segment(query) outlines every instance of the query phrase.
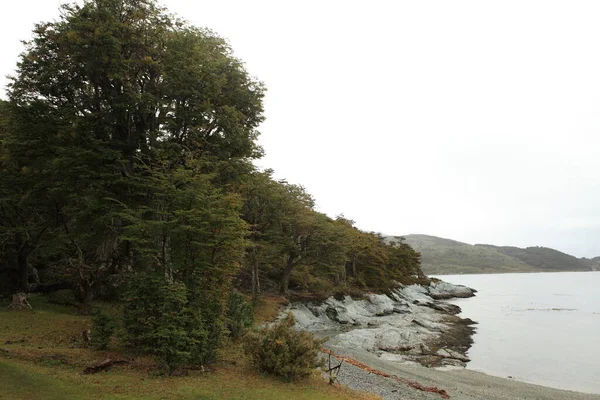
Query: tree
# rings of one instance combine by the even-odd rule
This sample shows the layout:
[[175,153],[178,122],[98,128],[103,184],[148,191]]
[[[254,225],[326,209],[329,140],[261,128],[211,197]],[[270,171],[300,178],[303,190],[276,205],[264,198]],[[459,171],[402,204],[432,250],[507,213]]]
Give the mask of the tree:
[[[44,173],[43,163],[37,158],[46,151],[44,147],[48,144],[32,137],[35,131],[44,126],[44,122],[36,118],[38,114],[32,113],[25,115],[9,103],[0,101],[0,261],[3,260],[9,265],[13,264],[16,272],[17,284],[15,290],[27,293],[30,289],[30,276],[37,282],[37,271],[30,263],[30,259],[40,248],[56,220],[56,212],[50,204],[39,202],[40,197],[46,192],[51,182]],[[21,141],[14,140],[18,131]]]
[[[81,5],[65,5],[60,20],[37,25],[32,40],[27,44],[9,88],[10,106],[30,122],[10,131],[8,140],[14,144],[3,159],[2,166],[11,166],[13,175],[4,178],[15,180],[27,170],[37,175],[23,184],[35,210],[27,215],[44,215],[43,219],[24,224],[15,213],[5,215],[11,226],[35,225],[38,230],[53,230],[53,264],[76,282],[85,302],[90,302],[96,290],[108,277],[138,269],[161,269],[167,280],[190,278],[196,268],[227,278],[217,282],[229,282],[240,261],[245,225],[239,217],[240,198],[231,192],[229,185],[249,170],[249,160],[263,154],[256,142],[258,124],[262,121],[263,85],[250,77],[225,41],[210,31],[193,27],[172,17],[153,0],[87,0]],[[23,160],[30,160],[34,153],[36,168],[21,166]],[[8,236],[16,237],[14,231],[1,233],[5,243]],[[36,182],[51,182],[35,191]],[[7,198],[19,200],[17,190]],[[23,248],[40,249],[35,242]],[[10,181],[2,183],[3,189],[11,187]],[[20,200],[19,207],[29,206]]]

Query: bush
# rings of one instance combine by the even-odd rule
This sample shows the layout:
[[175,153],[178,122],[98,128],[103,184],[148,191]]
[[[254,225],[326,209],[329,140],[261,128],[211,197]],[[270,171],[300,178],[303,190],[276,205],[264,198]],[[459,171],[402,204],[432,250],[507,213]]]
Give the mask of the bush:
[[166,374],[170,375],[183,364],[196,361],[194,356],[208,340],[208,336],[199,313],[189,306],[187,286],[182,283],[169,283],[159,276],[143,276],[132,280],[128,293],[124,314],[124,325],[129,345],[140,349],[155,356]]
[[308,332],[294,330],[295,320],[292,314],[288,314],[282,321],[270,327],[261,329],[250,333],[245,337],[244,350],[258,368],[265,372],[290,380],[309,376],[314,369],[321,365],[319,354],[323,340],[316,339]]
[[253,308],[251,304],[246,301],[243,295],[239,292],[234,290],[229,294],[227,305],[227,313],[226,326],[229,332],[229,336],[233,339],[237,339],[241,337],[249,327],[251,327],[253,320]]
[[61,289],[48,294],[48,301],[53,304],[63,305],[68,306],[74,306],[78,305],[74,292],[70,289]]
[[115,330],[116,326],[114,322],[108,315],[104,314],[101,310],[97,309],[94,313],[92,320],[92,324],[91,337],[90,339],[92,347],[97,350],[104,350],[107,348],[111,338]]

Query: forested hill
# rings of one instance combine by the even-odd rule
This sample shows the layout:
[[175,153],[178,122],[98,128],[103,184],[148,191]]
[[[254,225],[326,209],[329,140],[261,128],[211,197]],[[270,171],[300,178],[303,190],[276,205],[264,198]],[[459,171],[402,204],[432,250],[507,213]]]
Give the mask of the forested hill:
[[598,268],[598,260],[580,259],[553,249],[542,247],[529,247],[524,249],[516,247],[500,246],[481,244],[472,245],[452,240],[426,235],[415,234],[404,236],[405,242],[422,254],[422,269],[427,274],[485,273],[528,272],[559,271],[587,271]]

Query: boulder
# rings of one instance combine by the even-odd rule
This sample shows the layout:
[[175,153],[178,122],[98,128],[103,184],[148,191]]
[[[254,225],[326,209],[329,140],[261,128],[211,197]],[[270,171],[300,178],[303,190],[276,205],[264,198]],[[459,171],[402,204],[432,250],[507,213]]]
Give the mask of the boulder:
[[454,298],[464,298],[473,297],[476,291],[472,289],[462,285],[456,285],[442,281],[437,282],[432,282],[428,289],[429,296],[434,299],[438,300]]

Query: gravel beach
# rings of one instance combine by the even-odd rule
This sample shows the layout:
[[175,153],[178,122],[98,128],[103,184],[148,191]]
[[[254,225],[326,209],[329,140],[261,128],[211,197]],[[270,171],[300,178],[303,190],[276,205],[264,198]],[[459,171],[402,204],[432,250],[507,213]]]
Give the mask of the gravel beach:
[[[581,393],[556,389],[520,382],[510,379],[496,377],[465,369],[459,369],[443,371],[412,364],[407,365],[393,361],[384,360],[369,352],[339,348],[327,346],[336,354],[352,358],[382,372],[415,382],[427,387],[433,387],[444,390],[448,395],[450,399],[479,400],[514,400],[518,399],[537,400],[600,400],[600,395]],[[416,400],[442,399],[441,394],[425,392],[411,387],[392,378],[387,378],[370,373],[348,363],[344,363],[338,376],[338,382],[352,389],[378,394],[385,400],[399,399]]]

